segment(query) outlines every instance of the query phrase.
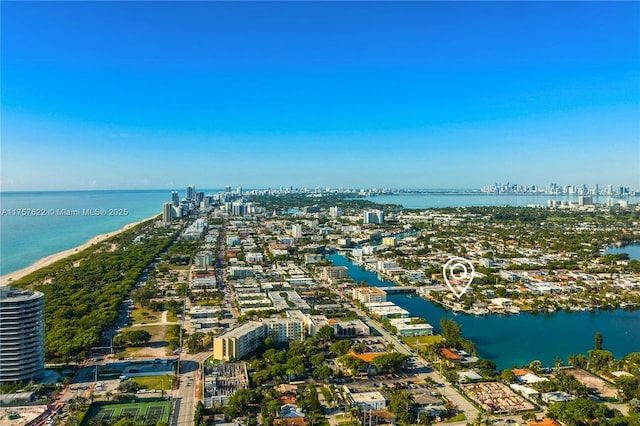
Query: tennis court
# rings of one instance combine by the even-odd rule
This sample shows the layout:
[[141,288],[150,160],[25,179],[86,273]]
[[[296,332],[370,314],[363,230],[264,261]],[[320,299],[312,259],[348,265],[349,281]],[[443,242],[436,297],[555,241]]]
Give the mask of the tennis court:
[[146,413],[145,420],[149,420],[153,419],[157,420],[162,418],[164,411],[164,407],[160,406],[152,406],[148,408]]
[[110,420],[112,417],[114,413],[114,410],[112,409],[103,409],[105,410],[101,410],[96,416],[97,419],[100,420]]
[[139,411],[140,411],[138,407],[126,407],[128,408],[123,408],[121,411],[120,416],[126,417],[130,417],[132,419],[136,419],[138,416]]
[[168,422],[171,405],[169,401],[162,399],[154,399],[148,400],[142,399],[137,402],[120,403],[100,401],[92,404],[82,423],[83,426],[86,426],[91,419],[104,420],[111,420],[126,416],[130,418],[140,425],[151,424],[155,425],[158,420],[163,420]]

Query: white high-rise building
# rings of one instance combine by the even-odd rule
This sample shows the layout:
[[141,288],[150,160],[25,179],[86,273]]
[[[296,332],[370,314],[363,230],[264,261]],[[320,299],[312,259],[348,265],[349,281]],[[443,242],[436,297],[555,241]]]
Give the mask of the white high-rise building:
[[342,211],[340,207],[336,206],[332,207],[330,207],[329,213],[332,218],[342,217]]
[[10,287],[0,287],[0,383],[5,383],[17,381],[27,381],[41,377],[44,373],[44,294],[36,291],[24,291]]
[[363,223],[366,224],[384,224],[384,212],[380,210],[365,210],[363,213]]
[[302,226],[298,224],[294,224],[291,228],[291,235],[295,238],[301,238],[302,236]]

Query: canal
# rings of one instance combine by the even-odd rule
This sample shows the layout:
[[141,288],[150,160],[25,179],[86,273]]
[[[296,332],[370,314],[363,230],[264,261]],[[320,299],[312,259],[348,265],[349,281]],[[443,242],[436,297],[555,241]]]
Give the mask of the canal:
[[[555,358],[560,357],[565,364],[568,356],[582,353],[586,355],[588,350],[593,349],[595,332],[600,332],[604,338],[603,348],[612,352],[617,359],[631,352],[640,351],[640,311],[615,310],[611,311],[561,312],[539,314],[523,313],[513,316],[488,315],[479,317],[471,315],[455,314],[434,303],[415,295],[397,294],[388,296],[388,300],[409,311],[411,315],[425,318],[439,333],[439,323],[441,318],[454,318],[462,327],[463,336],[475,342],[479,352],[479,356],[493,360],[501,369],[524,365],[533,360],[540,360],[544,366],[553,366]],[[337,266],[346,266],[350,277],[357,282],[366,281],[369,286],[384,286],[395,285],[391,282],[380,280],[376,274],[362,269],[341,254],[332,254],[327,257]]]

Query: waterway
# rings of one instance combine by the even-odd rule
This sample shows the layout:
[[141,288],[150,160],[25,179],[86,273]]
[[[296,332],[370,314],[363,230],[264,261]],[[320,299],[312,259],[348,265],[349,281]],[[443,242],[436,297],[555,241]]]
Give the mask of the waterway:
[[[529,194],[510,193],[506,194],[442,192],[444,193],[427,193],[405,194],[373,196],[365,199],[378,204],[398,204],[406,208],[419,209],[453,207],[461,207],[510,206],[522,207],[531,205],[540,206],[547,206],[548,200],[577,203],[579,199],[579,195]],[[608,197],[601,195],[592,199],[595,204],[604,204]],[[630,204],[636,204],[640,202],[640,197],[631,196],[624,199]],[[619,198],[615,198],[616,203]]]
[[609,248],[605,250],[605,254],[610,254],[614,253],[616,254],[623,253],[627,253],[631,259],[640,260],[640,243],[633,243],[635,244],[630,244],[622,246],[614,246]]
[[[463,336],[475,342],[480,356],[494,361],[500,369],[527,364],[533,360],[540,360],[544,366],[553,366],[556,357],[560,357],[565,363],[569,355],[584,353],[593,348],[594,334],[599,331],[604,337],[604,349],[610,350],[617,359],[631,352],[640,351],[640,311],[632,311],[618,310],[612,311],[540,313],[536,314],[524,313],[514,316],[489,315],[480,317],[462,314],[455,314],[434,303],[415,295],[397,294],[388,296],[388,300],[409,311],[411,315],[425,318],[440,333],[439,324],[441,318],[452,318],[462,326]],[[394,284],[389,281],[380,280],[377,275],[351,263],[349,259],[339,254],[333,254],[327,257],[337,266],[346,266],[350,277],[357,282],[366,281],[369,286],[389,286]]]

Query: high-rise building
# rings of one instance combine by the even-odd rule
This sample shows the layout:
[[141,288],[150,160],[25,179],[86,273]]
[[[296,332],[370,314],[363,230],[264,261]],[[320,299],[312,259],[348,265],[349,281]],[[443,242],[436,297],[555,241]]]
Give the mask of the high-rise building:
[[291,235],[295,238],[301,238],[303,234],[302,233],[302,226],[298,224],[294,224],[291,228]]
[[242,203],[233,203],[232,206],[232,214],[235,216],[244,216],[247,214],[247,210],[246,206]]
[[186,198],[189,203],[194,202],[196,198],[196,190],[194,185],[189,185],[186,189]]
[[204,197],[204,192],[197,192],[195,198],[195,202],[198,207],[203,200],[204,200],[205,196]]
[[380,210],[365,210],[363,213],[363,223],[366,224],[384,224],[384,212]]
[[36,291],[24,291],[10,287],[0,287],[0,383],[37,379],[44,374],[44,294]]
[[342,211],[340,207],[336,206],[332,207],[330,207],[329,212],[329,213],[332,218],[336,218],[342,216]]
[[238,360],[261,346],[265,337],[267,337],[267,332],[266,328],[261,322],[250,321],[213,339],[213,355],[215,359],[227,361]]
[[172,203],[174,207],[176,207],[180,205],[179,195],[177,191],[173,191],[172,194]]
[[174,207],[172,202],[165,202],[163,205],[163,222],[166,224],[170,223],[174,217]]

